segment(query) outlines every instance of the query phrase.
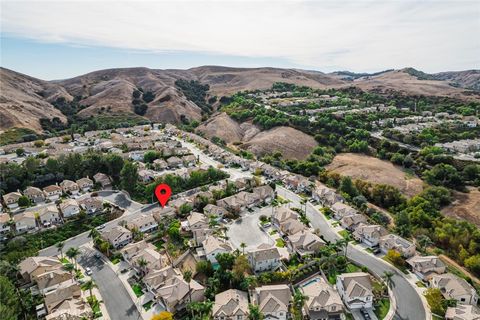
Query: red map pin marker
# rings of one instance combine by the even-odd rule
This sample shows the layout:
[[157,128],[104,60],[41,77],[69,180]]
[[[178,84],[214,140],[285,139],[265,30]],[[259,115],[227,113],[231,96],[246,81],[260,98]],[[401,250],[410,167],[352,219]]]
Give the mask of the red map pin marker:
[[160,184],[156,186],[155,191],[155,195],[160,203],[162,207],[166,207],[165,206],[169,199],[171,195],[171,188],[166,184]]

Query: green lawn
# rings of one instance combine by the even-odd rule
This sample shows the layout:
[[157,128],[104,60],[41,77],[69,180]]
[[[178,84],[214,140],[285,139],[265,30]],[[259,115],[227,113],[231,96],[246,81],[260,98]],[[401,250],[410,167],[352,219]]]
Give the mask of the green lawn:
[[96,296],[93,295],[93,296],[87,298],[87,301],[91,307],[94,315],[94,318],[100,318],[103,316],[101,311],[100,308],[100,303],[97,299]]
[[147,310],[151,309],[152,305],[153,305],[153,301],[149,301],[151,302],[148,302],[143,305],[143,308],[146,310],[144,311],[149,311]]
[[386,261],[397,268],[405,274],[409,274],[408,273],[406,266],[401,266],[394,264],[390,259],[389,260],[387,256],[385,256],[382,258],[385,262]]
[[283,239],[282,238],[278,238],[277,240],[276,238],[276,246],[280,248],[281,248],[285,247],[285,243]]
[[137,297],[139,297],[143,295],[144,294],[142,290],[142,287],[137,283],[132,285],[131,284],[132,289]]
[[423,287],[424,288],[427,286],[421,281],[417,281],[416,284],[418,287]]
[[361,268],[360,268],[355,265],[351,263],[350,263],[349,264],[348,263],[346,267],[346,271],[347,273],[360,272],[361,270]]
[[375,306],[374,314],[375,312],[375,314],[379,320],[384,319],[388,312],[390,307],[390,300],[387,298],[383,298],[379,300],[378,300]]
[[112,264],[116,265],[117,264],[122,260],[119,258],[115,258],[117,257],[111,259]]
[[276,230],[272,230],[272,232],[271,230],[269,234],[272,235],[276,234],[278,231]]
[[64,258],[59,259],[62,264],[66,264],[70,263],[70,262],[67,258],[63,257]]
[[[24,142],[25,140],[22,138],[25,136],[32,135],[33,140],[38,140],[38,137],[33,137],[33,135],[37,136],[36,135],[35,131],[32,130],[27,128],[12,128],[7,130],[0,134],[0,145],[4,145],[9,144]],[[32,141],[32,139],[26,139],[31,141]]]
[[346,230],[342,230],[337,233],[345,239],[349,239],[350,237],[350,233]]

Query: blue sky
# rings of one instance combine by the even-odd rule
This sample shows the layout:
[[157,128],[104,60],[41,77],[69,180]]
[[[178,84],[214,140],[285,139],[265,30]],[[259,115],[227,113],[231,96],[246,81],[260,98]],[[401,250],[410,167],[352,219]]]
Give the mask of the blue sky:
[[480,1],[413,1],[415,0],[353,1],[124,1],[33,1],[1,0],[1,66],[47,80],[66,78],[105,68],[142,66],[153,68],[186,68],[204,65],[221,65],[241,67],[269,66],[313,69],[328,72],[339,70],[362,72],[372,72],[393,68],[413,67],[429,72],[480,68],[480,16]]

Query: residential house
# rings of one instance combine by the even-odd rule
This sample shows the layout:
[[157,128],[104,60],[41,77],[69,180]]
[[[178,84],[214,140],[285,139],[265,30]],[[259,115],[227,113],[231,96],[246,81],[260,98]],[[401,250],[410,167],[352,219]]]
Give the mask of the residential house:
[[27,211],[22,213],[16,214],[13,216],[13,220],[15,224],[15,229],[17,233],[21,233],[26,232],[32,230],[37,230],[38,228],[36,223],[36,219],[35,214],[33,211]]
[[171,207],[178,213],[180,212],[180,208],[184,205],[191,205],[193,208],[193,203],[189,198],[183,197],[179,197],[179,198],[169,201],[169,206]]
[[152,170],[147,169],[143,169],[138,171],[138,180],[144,183],[146,183],[153,182],[156,176],[156,172]]
[[340,224],[346,229],[350,231],[352,231],[356,229],[360,224],[366,224],[367,222],[367,218],[362,214],[351,214],[353,215],[348,215],[344,217],[340,220]]
[[163,304],[169,312],[174,313],[184,309],[189,302],[199,302],[204,300],[205,298],[204,294],[205,288],[193,279],[189,283],[185,281],[181,275],[175,275],[175,276],[167,278],[161,287],[156,290],[156,297],[160,298]]
[[433,275],[430,280],[430,286],[433,288],[437,288],[441,291],[443,296],[447,299],[456,300],[460,304],[468,304],[477,305],[478,299],[478,295],[476,291],[466,280],[455,275],[448,273],[438,275]]
[[225,208],[217,206],[218,205],[208,204],[203,209],[204,214],[208,216],[210,216],[223,217],[224,215],[228,213],[228,212]]
[[259,310],[263,315],[265,320],[287,320],[289,316],[289,307],[292,301],[292,295],[289,286],[285,284],[281,284],[279,285],[267,285],[260,287],[258,287],[251,291],[251,303],[258,306]]
[[69,180],[64,180],[60,183],[60,187],[62,188],[63,193],[68,194],[74,194],[72,195],[78,194],[80,189],[76,182]]
[[44,297],[44,302],[48,313],[54,313],[58,308],[63,303],[67,300],[78,299],[82,297],[82,291],[79,284],[73,281],[65,281],[53,291],[46,293]]
[[233,195],[219,200],[217,200],[216,205],[225,209],[230,212],[238,214],[246,209],[247,205],[245,201],[245,200],[240,198],[235,195]]
[[379,239],[379,245],[381,250],[385,253],[389,251],[389,250],[393,250],[397,251],[407,258],[411,257],[415,255],[415,249],[416,251],[415,245],[411,242],[397,235],[393,234],[389,234],[384,236]]
[[55,205],[48,205],[50,206],[43,207],[38,213],[38,219],[41,225],[45,227],[49,227],[52,225],[57,224],[61,222],[60,213],[58,209]]
[[281,223],[279,230],[280,234],[285,235],[293,235],[298,233],[306,229],[305,225],[300,221],[296,219],[290,219]]
[[242,191],[233,196],[237,199],[237,201],[241,203],[245,203],[246,208],[252,208],[256,206],[260,205],[261,201],[257,194],[243,191]]
[[330,206],[338,202],[344,202],[344,198],[340,195],[334,190],[326,186],[322,185],[318,185],[312,192],[312,198],[316,201],[320,203],[325,206]]
[[186,155],[182,157],[182,161],[184,166],[187,167],[191,167],[195,166],[197,160],[195,156],[193,155]]
[[61,202],[59,206],[64,218],[68,218],[76,215],[80,213],[80,207],[77,201],[73,199],[67,199]]
[[103,200],[99,197],[89,197],[91,198],[82,199],[80,202],[80,207],[85,210],[87,214],[91,214],[101,212],[103,209]]
[[35,281],[40,292],[44,294],[48,292],[52,291],[59,287],[63,282],[68,281],[74,281],[71,273],[67,271],[62,268],[57,268],[38,275],[35,277]]
[[48,200],[53,201],[58,200],[62,194],[62,189],[60,186],[56,185],[51,185],[44,188],[43,189],[45,196]]
[[265,185],[261,186],[253,188],[252,193],[256,194],[259,199],[263,202],[266,203],[270,203],[275,197],[275,191],[268,185]]
[[104,231],[101,232],[102,237],[107,241],[116,249],[123,247],[128,244],[133,240],[133,236],[131,231],[122,226],[116,226],[112,228],[112,229]]
[[156,159],[153,161],[153,165],[155,169],[155,170],[159,171],[166,170],[168,168],[168,164],[165,160],[161,159]]
[[212,316],[214,320],[247,320],[248,315],[249,311],[248,304],[248,296],[246,292],[234,289],[231,289],[215,295],[215,302],[213,306],[212,312]]
[[135,218],[128,222],[127,226],[130,230],[134,230],[135,229],[143,233],[148,233],[153,231],[157,229],[158,228],[158,224],[156,220],[154,218],[152,214],[140,214],[139,216]]
[[339,275],[336,282],[338,292],[346,306],[350,309],[358,309],[365,308],[367,309],[372,307],[373,299],[372,284],[369,273],[359,272],[355,272],[353,273],[347,273]]
[[277,269],[281,264],[281,257],[277,247],[265,243],[261,244],[256,248],[248,251],[247,255],[249,263],[253,271],[255,272],[272,271]]
[[294,219],[298,219],[298,215],[292,210],[288,208],[281,206],[283,207],[275,207],[274,209],[274,213],[271,217],[271,221],[274,226],[279,229],[283,223],[289,220]]
[[331,208],[334,214],[335,219],[340,220],[344,217],[345,217],[349,215],[357,214],[357,211],[353,208],[345,204],[340,202],[335,202],[337,203],[333,204]]
[[93,316],[93,312],[89,304],[81,298],[77,298],[73,297],[72,299],[66,300],[56,306],[54,311],[50,314],[46,315],[45,320],[55,320],[76,319],[74,320],[83,319],[91,319]]
[[289,174],[285,179],[284,177],[284,181],[286,188],[297,192],[306,192],[310,189],[310,185],[311,183],[304,177],[299,175]]
[[192,232],[193,236],[193,240],[196,245],[200,245],[212,231],[209,228],[209,223],[208,218],[204,215],[200,213],[196,212],[192,212],[187,218],[187,228]]
[[169,206],[164,206],[166,207],[158,207],[152,210],[151,213],[156,221],[159,223],[163,222],[168,221],[174,218],[176,215],[175,209]]
[[38,276],[49,272],[55,270],[62,269],[63,266],[61,262],[55,257],[33,256],[35,257],[29,257],[21,261],[18,266],[20,275],[25,282],[35,282]]
[[34,203],[40,203],[45,201],[45,195],[41,189],[35,187],[29,186],[24,190],[23,194],[27,197]]
[[225,240],[217,238],[212,235],[208,235],[204,241],[202,243],[206,257],[206,259],[212,263],[212,264],[216,264],[217,263],[216,256],[221,253],[228,253],[232,251],[233,251],[231,247]]
[[175,156],[171,156],[173,157],[170,157],[166,160],[169,167],[170,168],[180,168],[182,165],[183,164],[182,159],[179,158]]
[[299,287],[300,292],[307,298],[304,303],[303,312],[307,319],[316,320],[333,319],[338,320],[343,319],[342,315],[343,313],[343,304],[339,294],[335,289],[319,276],[302,283]]
[[359,241],[364,243],[370,247],[374,247],[378,245],[381,237],[386,234],[386,230],[379,225],[369,225],[360,223],[352,234],[355,240]]
[[210,191],[203,191],[196,193],[193,197],[193,202],[194,206],[196,206],[203,203],[207,203],[214,198],[213,195],[214,194]]
[[103,188],[105,188],[111,186],[111,180],[109,176],[103,173],[101,173],[99,172],[93,176],[93,178],[96,184],[98,184]]
[[319,237],[315,234],[308,230],[303,230],[301,231],[289,236],[288,237],[287,245],[291,252],[295,252],[302,257],[306,255],[313,255],[318,252],[321,248],[325,246],[325,242]]
[[6,206],[10,209],[14,209],[18,208],[18,201],[22,195],[21,194],[20,192],[11,192],[4,195],[3,194],[3,199]]
[[172,266],[163,267],[165,268],[150,271],[143,279],[143,283],[144,283],[148,291],[152,293],[155,296],[157,296],[157,290],[163,286],[167,280],[167,279],[171,278],[175,276],[181,276],[180,270],[172,267]]
[[[138,273],[148,274],[151,270],[160,269],[164,267],[166,263],[165,259],[156,249],[153,245],[142,240],[143,241],[128,244],[120,250],[125,261],[127,261]],[[146,262],[146,266],[142,266],[139,262],[144,260]]]
[[11,223],[10,215],[7,213],[0,213],[0,234],[4,234],[10,231],[11,229],[10,223]]
[[80,190],[80,191],[85,192],[90,191],[93,187],[94,185],[93,180],[89,179],[91,178],[85,177],[87,178],[82,178],[77,180],[76,182]]
[[423,256],[417,255],[410,258],[406,261],[411,267],[413,272],[422,280],[430,280],[431,277],[436,274],[442,274],[446,271],[446,267],[444,263],[436,256]]
[[172,264],[173,267],[183,271],[188,270],[192,272],[192,276],[196,274],[196,268],[197,264],[200,260],[198,256],[194,254],[192,250],[186,250],[186,251],[174,260]]
[[446,320],[480,320],[480,310],[477,306],[471,305],[458,305],[454,307],[449,307],[446,312],[445,317]]
[[144,157],[145,151],[139,150],[137,151],[133,151],[129,152],[128,156],[129,158],[130,159],[134,161],[143,161]]

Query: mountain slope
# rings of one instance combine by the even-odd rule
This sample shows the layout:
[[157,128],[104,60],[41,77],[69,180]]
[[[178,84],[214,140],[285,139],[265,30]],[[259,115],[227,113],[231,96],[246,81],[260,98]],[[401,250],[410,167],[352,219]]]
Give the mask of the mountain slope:
[[29,128],[37,131],[41,131],[41,127],[39,121],[40,118],[50,118],[58,117],[61,121],[65,122],[66,118],[61,112],[53,107],[50,103],[60,97],[64,97],[68,100],[72,99],[65,89],[58,85],[30,77],[4,68],[0,68],[0,130],[15,127],[20,127]]
[[77,98],[81,107],[78,116],[83,118],[101,115],[117,116],[135,116],[132,94],[138,90],[150,93],[153,98],[139,103],[147,105],[144,117],[157,122],[179,123],[185,120],[201,120],[203,111],[193,102],[187,99],[182,91],[175,86],[175,81],[181,79],[189,81],[194,80],[210,87],[206,97],[230,95],[241,90],[269,89],[274,82],[285,82],[317,88],[342,88],[355,86],[367,91],[386,92],[396,91],[409,95],[427,95],[453,97],[464,100],[480,100],[480,93],[468,90],[460,87],[480,88],[479,70],[460,72],[448,72],[431,75],[416,72],[412,76],[411,68],[361,76],[345,79],[345,72],[329,74],[315,71],[273,68],[236,68],[213,66],[203,66],[186,70],[160,70],[144,68],[125,68],[101,70],[69,79],[48,82],[30,77],[4,68],[0,69],[1,82],[0,101],[0,130],[15,127],[25,127],[41,131],[39,119],[58,117],[62,122],[67,120],[52,104],[58,98],[64,98],[67,102]]

